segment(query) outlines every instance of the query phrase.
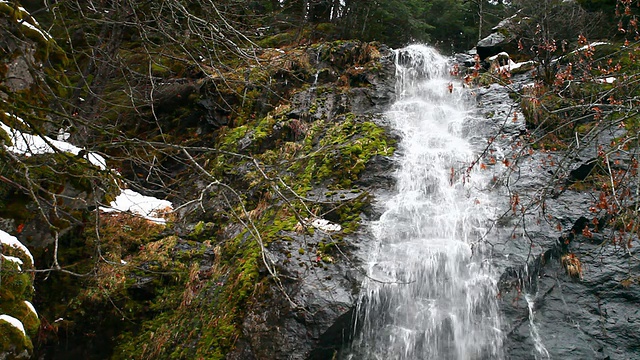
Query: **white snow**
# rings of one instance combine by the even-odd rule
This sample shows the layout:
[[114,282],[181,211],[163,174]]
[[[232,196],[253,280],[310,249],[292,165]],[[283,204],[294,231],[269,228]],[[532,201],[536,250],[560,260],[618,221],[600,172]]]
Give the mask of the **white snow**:
[[[37,154],[52,153],[59,151],[67,152],[78,155],[82,149],[62,140],[67,137],[67,133],[62,130],[58,135],[58,140],[46,137],[24,133],[0,122],[0,128],[4,130],[9,135],[12,145],[5,148],[14,153],[29,156]],[[161,224],[166,223],[166,220],[160,216],[160,212],[173,209],[172,203],[166,200],[162,200],[152,197],[144,196],[132,190],[124,189],[118,196],[108,207],[100,207],[103,212],[129,211],[138,214],[151,221]],[[85,158],[92,164],[104,170],[106,169],[106,160],[101,156],[95,153],[87,152]],[[23,119],[5,112],[6,115],[24,123]]]
[[486,59],[490,62],[495,60],[501,57],[511,58],[507,52],[501,52],[497,54]]
[[606,45],[611,43],[605,42],[594,42],[587,45],[585,45],[577,49],[576,51],[582,51],[587,49],[591,47],[599,46],[600,45]]
[[[59,151],[67,152],[78,155],[82,149],[64,141],[55,140],[49,137],[29,134],[12,128],[0,122],[0,127],[8,134],[13,145],[6,149],[17,154],[28,156],[39,154],[52,153]],[[94,165],[102,169],[106,169],[106,160],[101,156],[95,153],[87,152],[86,159]],[[12,117],[24,123],[23,119],[5,112],[7,116]]]
[[0,314],[0,321],[5,321],[9,323],[11,325],[18,329],[22,332],[25,337],[26,333],[23,325],[21,321],[11,316],[6,314],[2,314],[1,316]]
[[20,271],[22,271],[21,265],[23,265],[23,261],[20,259],[16,257],[10,256],[6,256],[2,254],[0,254],[1,257],[5,260],[13,262],[17,264],[19,272]]
[[536,63],[533,61],[528,61],[524,62],[516,63],[509,59],[509,61],[507,65],[501,66],[497,68],[498,73],[499,72],[506,71],[512,71],[526,65],[533,65]]
[[25,300],[24,301],[25,305],[29,308],[31,312],[33,312],[38,318],[38,314],[35,308],[29,301]]
[[34,260],[31,253],[30,252],[17,238],[1,230],[0,231],[0,244],[5,244],[14,248],[22,250],[30,259],[32,263],[33,264],[34,264]]
[[65,141],[69,139],[71,134],[67,132],[63,129],[62,128],[58,130],[57,138],[56,136],[57,141]]
[[608,78],[601,79],[597,79],[596,82],[599,83],[605,83],[610,84],[614,83],[617,79],[614,77],[606,77]]
[[505,52],[502,52],[498,54],[487,58],[488,61],[491,62],[501,58],[507,58],[507,64],[500,66],[495,69],[496,72],[512,71],[526,65],[535,65],[535,61],[528,61],[516,63],[510,58],[509,54]]
[[341,226],[338,224],[333,223],[327,220],[321,218],[317,218],[312,221],[310,225],[320,230],[327,232],[336,232],[341,230]]
[[37,32],[42,36],[44,40],[48,41],[52,39],[51,35],[35,26],[25,20],[18,20],[18,22],[27,27]]
[[145,196],[130,189],[124,189],[121,194],[117,196],[115,200],[111,202],[109,207],[100,207],[101,210],[105,212],[131,212],[139,215],[151,221],[161,224],[167,223],[165,219],[161,217],[161,212],[174,209],[171,201],[158,199],[154,197]]
[[[46,40],[51,40],[52,38],[50,34],[49,34],[45,31],[29,23],[24,19],[17,19],[18,22],[36,31]],[[28,15],[31,20],[37,25],[39,26],[39,24],[35,18],[23,7],[22,6],[18,6],[18,10],[23,13]],[[0,3],[4,3],[13,6],[13,4],[8,1],[4,0],[0,0]]]

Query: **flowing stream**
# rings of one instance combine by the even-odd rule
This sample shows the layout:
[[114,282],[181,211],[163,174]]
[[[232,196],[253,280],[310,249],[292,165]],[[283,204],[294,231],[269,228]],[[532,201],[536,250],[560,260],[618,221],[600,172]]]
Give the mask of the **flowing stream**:
[[449,74],[449,60],[427,46],[413,45],[397,52],[396,63],[398,99],[386,115],[402,139],[398,147],[397,189],[392,197],[386,200],[385,211],[374,227],[377,242],[369,260],[368,275],[364,283],[358,311],[357,334],[345,358],[350,360],[433,359],[503,359],[499,314],[497,302],[497,276],[492,269],[490,248],[483,241],[489,227],[494,208],[485,189],[489,183],[489,174],[476,167],[467,172],[467,168],[481,149],[481,141],[478,135],[484,121],[474,115],[474,105],[467,90]]

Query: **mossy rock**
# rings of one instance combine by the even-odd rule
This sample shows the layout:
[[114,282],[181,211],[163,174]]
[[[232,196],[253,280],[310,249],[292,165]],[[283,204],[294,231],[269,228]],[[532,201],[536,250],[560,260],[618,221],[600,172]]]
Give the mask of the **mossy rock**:
[[19,320],[23,325],[27,335],[30,338],[34,338],[37,334],[40,325],[40,321],[37,314],[30,308],[34,305],[25,303],[28,300],[16,301],[12,302],[8,301],[4,301],[3,297],[0,297],[0,299],[3,299],[3,304],[0,304],[0,314],[7,314]]
[[[3,245],[1,262],[0,279],[2,279],[0,286],[0,315],[11,318],[0,319],[0,359],[3,353],[7,355],[7,359],[16,359],[25,354],[31,354],[33,349],[31,338],[36,337],[40,324],[37,314],[31,310],[32,306],[27,301],[31,300],[33,293],[33,275],[24,271],[32,268],[31,261],[21,250]],[[19,324],[23,329],[18,329],[8,319]],[[26,259],[21,264],[16,255],[21,255],[21,259]],[[14,257],[9,257],[6,253],[12,253]]]
[[0,307],[1,310],[7,311],[14,308],[15,303],[22,303],[23,300],[30,299],[33,294],[32,285],[32,276],[28,273],[23,272],[20,265],[12,261],[9,261],[3,258],[2,263],[3,267],[1,272],[2,278],[2,294],[0,294],[0,299],[2,299],[3,303]]
[[3,315],[0,315],[0,358],[8,360],[29,359],[33,351],[33,345],[31,341],[22,330],[14,326],[7,318],[3,318]]
[[297,35],[297,31],[293,30],[295,31],[284,32],[270,36],[258,41],[257,44],[261,47],[265,48],[269,48],[280,47],[293,44],[297,40],[298,36]]
[[7,146],[12,146],[11,138],[10,137],[4,129],[0,128],[0,142],[4,142],[4,145]]

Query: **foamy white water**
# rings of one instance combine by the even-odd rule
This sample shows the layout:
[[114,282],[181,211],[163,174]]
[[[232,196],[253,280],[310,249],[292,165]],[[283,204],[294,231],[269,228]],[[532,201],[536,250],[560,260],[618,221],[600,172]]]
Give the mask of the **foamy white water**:
[[346,359],[414,360],[437,359],[503,359],[499,312],[497,302],[497,276],[491,267],[490,248],[481,241],[489,226],[494,209],[489,196],[482,191],[490,181],[481,169],[474,169],[465,175],[463,170],[470,164],[479,149],[474,149],[468,140],[476,128],[483,126],[482,121],[473,116],[474,105],[463,86],[449,75],[447,59],[427,46],[413,45],[397,52],[396,60],[398,100],[386,114],[393,127],[403,135],[398,152],[397,193],[386,203],[386,209],[374,228],[377,242],[368,264],[368,277],[364,282],[358,312],[357,333]]

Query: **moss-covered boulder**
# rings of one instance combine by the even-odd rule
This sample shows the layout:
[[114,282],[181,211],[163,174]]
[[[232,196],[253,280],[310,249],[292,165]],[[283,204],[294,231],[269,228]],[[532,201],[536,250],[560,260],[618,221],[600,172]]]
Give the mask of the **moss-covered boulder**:
[[36,336],[40,323],[37,312],[30,302],[34,294],[33,279],[33,273],[28,271],[34,269],[33,259],[29,251],[14,237],[0,230],[0,359],[14,359],[29,358],[33,351],[32,339]]

